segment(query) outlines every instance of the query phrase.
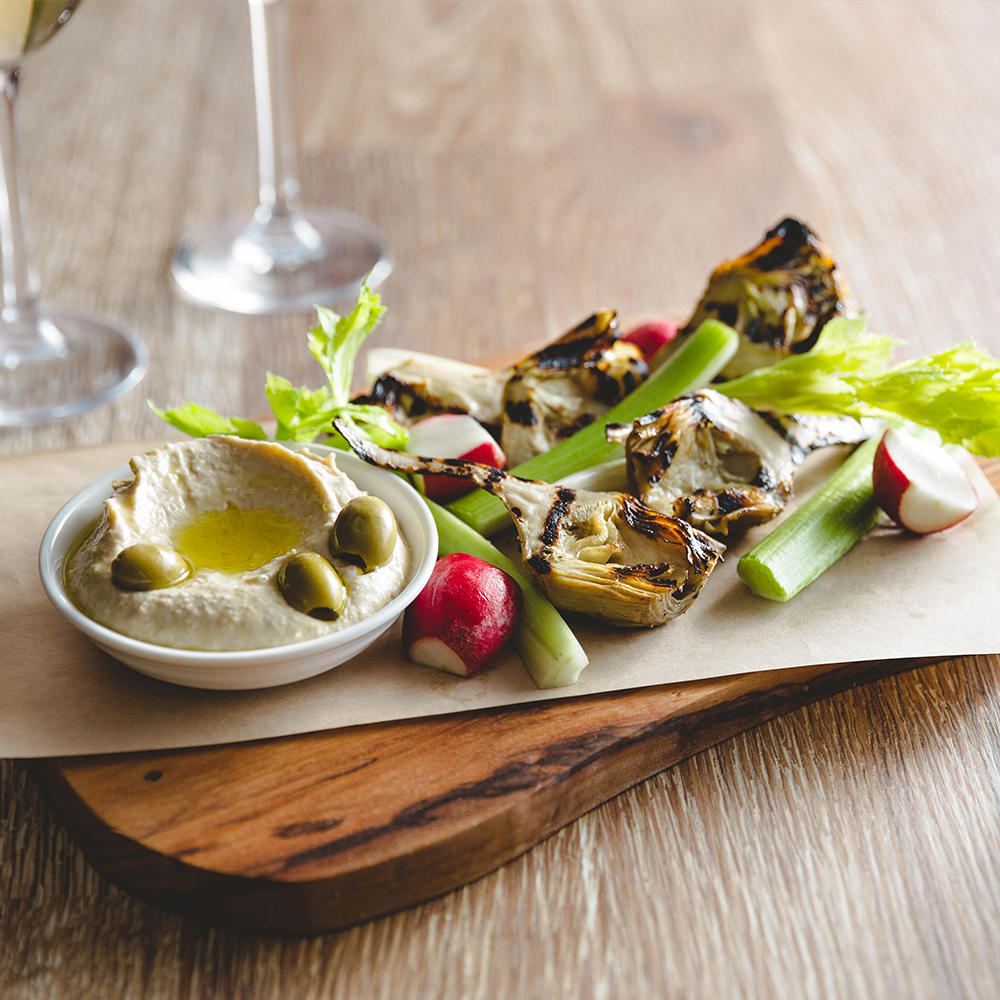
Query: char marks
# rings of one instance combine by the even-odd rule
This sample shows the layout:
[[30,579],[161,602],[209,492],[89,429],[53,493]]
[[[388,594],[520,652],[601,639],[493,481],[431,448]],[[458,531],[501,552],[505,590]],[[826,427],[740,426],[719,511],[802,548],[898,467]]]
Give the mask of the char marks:
[[[462,477],[495,493],[514,517],[524,564],[553,605],[561,610],[583,613],[621,627],[651,627],[663,624],[682,613],[698,593],[718,559],[722,548],[690,525],[648,509],[632,496],[616,492],[592,492],[526,479],[472,462],[448,463],[399,454],[363,441],[352,427],[337,420],[336,426],[363,458],[389,468],[433,474],[443,472]],[[690,584],[680,602],[671,596],[684,583]]]
[[810,350],[826,323],[836,315],[853,315],[855,310],[836,266],[818,238],[805,223],[793,218],[785,218],[769,231],[756,246],[733,259],[724,261],[713,271],[698,306],[678,333],[678,342],[692,334],[704,320],[715,318],[734,328],[741,338],[737,352],[722,371],[723,378],[732,378],[794,354]]
[[533,427],[537,422],[536,414],[529,401],[508,399],[504,405],[504,412],[507,419],[512,423],[526,427]]
[[571,504],[576,496],[576,491],[567,487],[562,487],[557,490],[555,500],[551,505],[545,517],[543,528],[539,536],[539,541],[545,546],[555,545],[558,540],[562,523],[566,518]]
[[503,390],[503,422],[501,430],[501,447],[511,465],[515,466],[538,454],[543,453],[602,416],[642,381],[649,373],[638,346],[618,338],[617,318],[613,310],[603,310],[593,314],[557,339],[515,365]]
[[551,561],[544,555],[540,553],[535,553],[526,560],[526,565],[537,574],[543,576],[551,572],[552,566]]
[[722,537],[767,520],[781,511],[792,491],[794,471],[812,449],[826,444],[855,442],[866,436],[860,422],[847,418],[781,416],[765,411],[757,411],[710,388],[681,396],[659,411],[655,420],[648,415],[635,421],[627,433],[618,425],[608,437],[625,445],[630,491],[648,505],[665,514],[687,520],[699,528]]
[[766,234],[760,248],[766,251],[755,259],[756,266],[763,271],[771,271],[793,265],[804,249],[819,246],[816,237],[804,223],[792,217],[786,217]]

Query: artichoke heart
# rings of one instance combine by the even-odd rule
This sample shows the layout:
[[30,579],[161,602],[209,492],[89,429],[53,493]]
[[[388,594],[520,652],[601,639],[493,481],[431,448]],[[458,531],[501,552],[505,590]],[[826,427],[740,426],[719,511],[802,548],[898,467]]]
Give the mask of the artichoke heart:
[[378,376],[369,393],[358,397],[353,401],[383,405],[398,422],[406,425],[427,416],[446,413],[467,413],[494,433],[499,435],[504,386],[510,374],[510,369],[492,370],[470,365],[450,365],[444,362],[439,365],[428,360],[410,359],[394,366]]
[[555,341],[514,366],[503,390],[501,445],[510,465],[515,465],[546,451],[600,416],[635,388],[649,374],[641,352],[634,344],[619,340],[616,314],[612,309],[595,313]]
[[494,468],[458,459],[439,459],[407,455],[380,448],[363,439],[353,428],[338,421],[336,425],[357,455],[372,464],[405,472],[449,475],[470,481],[496,495],[510,512],[519,538],[523,563],[554,606],[564,610],[583,613],[618,626],[658,626],[682,613],[697,596],[724,549],[720,544],[687,523],[653,510],[628,494],[589,492],[518,477]]
[[796,353],[804,353],[814,345],[824,325],[835,316],[857,314],[835,264],[814,232],[804,223],[788,217],[768,232],[755,248],[716,267],[692,316],[678,333],[674,345],[678,345],[706,319],[715,318],[735,328],[740,336],[740,348],[721,373],[726,378],[733,378]]
[[629,490],[652,508],[689,522],[703,531],[723,536],[769,520],[782,511],[793,490],[793,473],[809,452],[821,446],[856,443],[870,436],[870,427],[852,418],[779,414],[756,410],[709,388],[681,396],[666,406],[636,419],[630,424],[608,424],[607,438],[625,444]]

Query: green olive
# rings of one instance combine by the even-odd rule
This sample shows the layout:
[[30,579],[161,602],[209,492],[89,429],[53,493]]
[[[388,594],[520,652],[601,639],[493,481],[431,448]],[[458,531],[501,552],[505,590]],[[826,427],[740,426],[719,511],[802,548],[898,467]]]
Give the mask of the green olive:
[[279,569],[277,576],[277,586],[285,601],[293,608],[318,620],[331,621],[338,619],[346,603],[347,590],[335,568],[320,554],[310,551],[306,551],[290,556]]
[[379,498],[369,495],[353,498],[341,511],[333,527],[330,538],[330,548],[333,555],[360,566],[363,572],[367,572],[387,562],[391,557],[397,540],[397,524],[391,509]]
[[177,551],[167,546],[149,542],[140,542],[122,549],[113,560],[111,566],[111,576],[113,584],[121,589],[131,591],[146,591],[171,587],[187,579],[193,572],[191,564]]

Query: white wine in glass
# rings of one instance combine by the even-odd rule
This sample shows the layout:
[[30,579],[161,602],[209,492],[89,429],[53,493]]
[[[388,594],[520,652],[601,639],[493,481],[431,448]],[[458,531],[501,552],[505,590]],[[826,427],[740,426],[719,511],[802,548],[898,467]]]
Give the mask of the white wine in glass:
[[116,397],[138,384],[146,368],[146,352],[130,331],[105,318],[40,303],[39,282],[30,257],[17,171],[17,150],[14,111],[21,66],[25,54],[45,43],[70,17],[80,0],[0,0],[0,242],[3,281],[0,320],[0,427],[23,426],[69,418]]
[[200,304],[243,314],[262,314],[309,309],[312,305],[342,301],[355,296],[366,276],[371,287],[380,283],[392,268],[383,240],[371,224],[343,210],[301,206],[288,85],[288,30],[286,0],[249,0],[254,84],[257,119],[259,182],[258,205],[251,219],[244,216],[220,225],[216,230],[183,240],[172,258],[171,272],[182,295]]

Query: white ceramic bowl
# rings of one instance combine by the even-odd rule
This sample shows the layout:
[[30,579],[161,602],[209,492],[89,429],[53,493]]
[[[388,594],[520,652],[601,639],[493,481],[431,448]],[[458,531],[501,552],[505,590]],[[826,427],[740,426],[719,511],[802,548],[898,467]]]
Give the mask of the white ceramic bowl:
[[[63,567],[72,545],[101,515],[103,501],[111,495],[113,481],[132,478],[128,465],[115,469],[78,493],[61,508],[43,535],[39,556],[39,569],[45,592],[58,611],[75,627],[107,653],[141,673],[179,685],[211,689],[255,689],[290,683],[324,672],[359,654],[390,626],[425,585],[436,560],[438,543],[435,525],[422,498],[402,478],[366,464],[351,454],[337,451],[337,465],[365,491],[381,498],[390,506],[413,554],[410,578],[399,595],[369,617],[330,635],[282,646],[251,650],[218,652],[178,649],[131,638],[95,622],[76,607],[65,590]],[[311,444],[307,448],[321,454],[332,450]]]

